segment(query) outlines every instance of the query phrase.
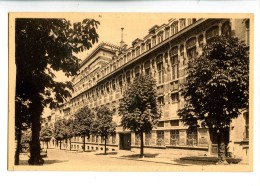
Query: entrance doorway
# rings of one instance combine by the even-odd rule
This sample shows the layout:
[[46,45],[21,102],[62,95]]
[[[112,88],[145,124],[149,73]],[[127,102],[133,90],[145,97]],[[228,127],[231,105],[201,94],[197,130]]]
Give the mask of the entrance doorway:
[[131,150],[131,133],[122,133],[120,134],[119,135],[119,140],[120,138],[119,145],[119,149],[122,150]]

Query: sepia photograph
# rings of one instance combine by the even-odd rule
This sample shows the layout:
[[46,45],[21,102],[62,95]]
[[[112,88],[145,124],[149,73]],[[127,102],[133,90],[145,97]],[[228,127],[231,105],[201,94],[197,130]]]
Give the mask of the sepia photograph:
[[8,147],[8,171],[35,170],[80,171],[184,172],[249,172],[253,170],[253,78],[254,60],[253,56],[254,38],[254,15],[246,13],[215,14],[195,13],[132,13],[120,12],[106,13],[102,12],[72,13],[25,13],[11,12],[9,16],[9,54]]

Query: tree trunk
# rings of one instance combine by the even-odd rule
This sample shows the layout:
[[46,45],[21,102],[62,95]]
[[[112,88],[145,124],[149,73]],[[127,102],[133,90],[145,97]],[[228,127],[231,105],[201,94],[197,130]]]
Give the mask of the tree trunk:
[[[41,165],[45,162],[44,161],[41,157],[40,153],[41,149],[40,138],[41,125],[40,121],[40,117],[43,110],[41,103],[40,97],[38,95],[34,95],[34,99],[32,101],[32,108],[33,112],[31,113],[32,121],[32,126],[31,131],[32,129],[32,139],[30,143],[30,158],[28,161],[29,165]],[[36,90],[31,90],[34,91]]]
[[226,147],[225,142],[225,138],[224,134],[225,135],[223,130],[220,130],[219,134],[218,132],[218,160],[217,164],[228,164],[226,160]]
[[21,128],[17,128],[16,131],[16,139],[17,141],[15,155],[15,165],[19,165],[19,157],[21,149],[21,132],[22,134]]
[[61,139],[60,141],[60,151],[61,149]]
[[48,141],[46,142],[47,148],[48,150]]
[[105,139],[104,138],[105,142],[105,151],[104,149],[105,152],[105,156],[107,153],[107,147],[106,149],[107,143],[107,136],[104,137]]
[[85,152],[85,135],[83,135],[83,152]]
[[143,136],[143,132],[140,132],[140,157],[143,158],[144,156],[144,147]]
[[71,138],[69,139],[70,147],[70,152],[71,150]]

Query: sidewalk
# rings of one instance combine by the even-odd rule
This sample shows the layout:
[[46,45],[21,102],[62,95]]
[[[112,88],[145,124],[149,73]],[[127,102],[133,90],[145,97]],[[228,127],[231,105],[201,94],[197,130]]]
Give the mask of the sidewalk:
[[[117,154],[111,155],[107,155],[112,158],[125,159],[140,161],[150,162],[167,164],[178,165],[186,166],[197,165],[214,165],[218,162],[218,158],[217,157],[199,156],[186,156],[182,155],[182,156],[174,154],[160,153],[155,153],[153,154],[149,153],[145,153],[143,158],[140,157],[139,153],[128,151],[124,151],[120,150]],[[227,158],[227,162],[230,164],[248,164],[248,162],[247,161],[243,161],[242,162],[240,158]]]

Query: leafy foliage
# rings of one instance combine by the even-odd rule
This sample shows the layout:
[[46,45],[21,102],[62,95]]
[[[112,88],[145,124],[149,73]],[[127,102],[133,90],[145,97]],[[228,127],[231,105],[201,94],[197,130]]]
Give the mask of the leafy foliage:
[[[15,37],[16,89],[16,100],[21,100],[16,103],[16,108],[19,102],[28,102],[28,106],[31,110],[30,115],[30,123],[32,123],[32,145],[31,149],[30,164],[39,164],[40,152],[39,134],[40,130],[40,116],[42,113],[45,106],[52,108],[50,109],[57,107],[59,103],[62,103],[66,98],[70,96],[70,90],[72,90],[72,86],[70,82],[59,82],[55,80],[55,71],[62,71],[67,76],[76,75],[80,61],[76,56],[76,54],[90,48],[95,43],[98,41],[98,34],[95,32],[99,22],[92,19],[86,19],[73,25],[66,19],[38,19],[17,18],[15,26]],[[16,109],[16,126],[20,126],[20,118],[22,118],[23,113]]]
[[104,106],[102,106],[97,108],[96,109],[96,115],[95,124],[93,128],[94,128],[94,131],[96,131],[97,135],[107,138],[109,136],[107,135],[115,134],[115,130],[116,124],[112,121],[113,117],[113,111],[111,111],[108,107]]
[[99,136],[105,140],[105,155],[106,153],[106,142],[109,135],[111,135],[115,134],[115,130],[116,124],[112,121],[113,119],[113,111],[111,111],[108,107],[104,106],[102,106],[95,109],[96,111],[95,125],[93,127],[93,131]]
[[146,133],[150,132],[157,122],[160,117],[160,113],[159,108],[156,101],[156,85],[155,80],[148,76],[140,76],[135,78],[133,84],[130,85],[125,93],[124,92],[123,98],[120,102],[119,111],[119,115],[122,116],[121,121],[123,127],[135,132],[146,132]]
[[129,129],[137,134],[140,134],[141,143],[140,152],[140,156],[143,156],[143,133],[149,133],[155,126],[158,121],[160,117],[160,111],[156,101],[156,85],[155,80],[148,76],[142,76],[142,75],[134,79],[133,84],[130,85],[124,94],[119,106],[119,114],[121,117],[121,123],[124,129]]
[[44,141],[45,142],[49,142],[51,140],[53,133],[53,131],[51,127],[45,126],[47,127],[43,127],[41,130],[40,135],[40,140]]
[[234,37],[216,36],[211,42],[207,44],[203,50],[203,54],[196,60],[188,64],[188,74],[186,83],[183,86],[181,93],[185,101],[184,107],[178,111],[178,114],[189,127],[190,129],[198,127],[198,121],[200,121],[202,127],[209,127],[211,137],[216,135],[217,136],[219,164],[226,163],[225,155],[229,137],[229,129],[232,119],[237,118],[241,110],[248,108],[249,92],[249,55],[248,48],[245,44]]
[[202,126],[206,126],[210,128],[215,128],[219,129],[229,127],[231,120],[237,117],[240,113],[240,109],[246,108],[248,107],[249,93],[249,57],[248,48],[244,43],[239,41],[238,38],[221,36],[216,36],[211,43],[207,44],[203,50],[203,54],[196,60],[189,63],[187,71],[188,75],[185,83],[182,88],[181,93],[184,97],[185,103],[184,108],[179,110],[179,115],[186,124],[192,127],[197,127],[199,119],[202,123]]
[[66,130],[65,128],[66,124],[65,126],[66,121],[64,120],[59,120],[55,122],[54,126],[53,135],[56,140],[62,140],[66,138]]
[[75,135],[79,135],[83,137],[85,136],[89,136],[93,126],[94,120],[95,115],[94,115],[93,111],[86,106],[77,111],[74,116],[74,122],[73,126],[75,134]]

